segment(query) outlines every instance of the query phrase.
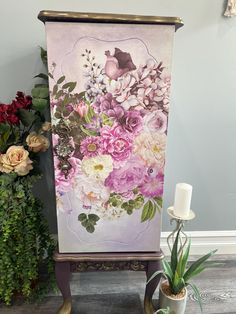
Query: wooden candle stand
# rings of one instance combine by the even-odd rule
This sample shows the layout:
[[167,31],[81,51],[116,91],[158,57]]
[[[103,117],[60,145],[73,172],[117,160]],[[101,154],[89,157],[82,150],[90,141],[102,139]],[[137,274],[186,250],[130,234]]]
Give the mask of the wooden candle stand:
[[[63,303],[58,312],[58,314],[70,314],[72,309],[72,298],[70,288],[70,281],[71,273],[75,272],[94,271],[119,271],[123,270],[140,271],[146,271],[147,280],[157,271],[161,270],[161,261],[164,256],[161,250],[160,252],[128,253],[80,253],[82,254],[61,253],[55,252],[54,256],[55,264],[56,280],[63,297]],[[145,314],[154,314],[156,310],[153,305],[152,298],[161,278],[160,276],[156,276],[146,287],[144,301],[144,310]]]

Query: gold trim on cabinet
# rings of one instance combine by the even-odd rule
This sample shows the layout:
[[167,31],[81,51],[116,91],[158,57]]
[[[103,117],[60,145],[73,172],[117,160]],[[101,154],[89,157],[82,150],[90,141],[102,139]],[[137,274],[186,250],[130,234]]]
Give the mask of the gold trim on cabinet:
[[184,25],[184,24],[181,18],[177,17],[152,16],[133,15],[121,14],[99,13],[85,13],[75,12],[53,11],[48,11],[44,10],[39,13],[38,18],[43,22],[54,22],[58,21],[63,22],[75,22],[110,23],[141,24],[156,24],[171,25],[175,25],[176,30]]

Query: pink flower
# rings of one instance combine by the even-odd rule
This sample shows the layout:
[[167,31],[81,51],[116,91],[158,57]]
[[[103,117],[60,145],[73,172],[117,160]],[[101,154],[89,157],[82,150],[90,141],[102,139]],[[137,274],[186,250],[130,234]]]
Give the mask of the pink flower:
[[80,161],[79,159],[72,157],[68,158],[67,162],[68,161],[71,167],[69,170],[67,177],[60,167],[60,161],[55,155],[54,157],[55,179],[56,191],[60,193],[64,193],[67,192],[72,189],[75,182],[75,177],[79,171]]
[[131,153],[132,149],[132,134],[127,134],[129,133],[125,132],[121,126],[116,126],[112,128],[108,126],[104,126],[101,130],[101,137],[103,144],[103,153],[111,155],[114,160],[117,161],[122,161],[128,159]]
[[82,99],[78,104],[74,105],[73,106],[74,111],[77,112],[80,116],[82,119],[88,112],[88,107],[86,103],[85,103]]
[[109,50],[104,53],[107,57],[107,58],[105,66],[105,72],[107,76],[111,79],[117,80],[119,77],[128,72],[136,69],[136,67],[133,62],[129,53],[121,51],[119,48],[115,48],[115,52],[112,56]]
[[167,129],[167,116],[160,110],[156,110],[152,112],[146,110],[145,115],[143,119],[144,129],[144,130],[148,132],[154,132],[165,133],[165,132]]
[[155,169],[149,168],[148,175],[146,175],[140,188],[141,193],[146,197],[162,197],[163,193],[164,176],[163,173],[156,173]]
[[145,175],[145,168],[142,162],[137,158],[132,158],[128,161],[118,169],[114,169],[105,181],[105,186],[109,187],[111,191],[122,194],[124,197],[126,196],[130,197],[132,193],[133,190],[141,184]]
[[87,137],[81,141],[80,150],[83,155],[87,157],[92,157],[97,156],[97,155],[102,153],[102,145],[101,138],[99,137],[95,137],[96,136],[92,137]]

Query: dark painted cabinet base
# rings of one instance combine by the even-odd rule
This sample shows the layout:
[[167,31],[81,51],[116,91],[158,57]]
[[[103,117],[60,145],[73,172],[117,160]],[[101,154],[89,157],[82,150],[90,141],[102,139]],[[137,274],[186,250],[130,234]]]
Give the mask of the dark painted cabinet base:
[[[145,271],[147,276],[147,280],[152,276],[154,272],[161,270],[161,261],[164,256],[162,252],[140,253],[100,253],[78,254],[60,253],[56,252],[54,255],[55,264],[55,269],[57,284],[63,296],[63,303],[58,312],[58,314],[70,314],[72,307],[72,300],[70,288],[70,278],[72,272],[97,271],[117,271],[122,270],[141,271]],[[160,276],[158,276],[150,282],[146,287],[144,302],[144,308],[145,314],[154,314],[155,310],[152,301],[153,295],[160,281]]]

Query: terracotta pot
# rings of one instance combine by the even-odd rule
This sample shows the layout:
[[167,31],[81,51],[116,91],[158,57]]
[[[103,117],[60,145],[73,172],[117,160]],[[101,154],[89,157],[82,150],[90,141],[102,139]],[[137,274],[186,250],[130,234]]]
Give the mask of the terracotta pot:
[[170,308],[170,313],[173,314],[184,314],[185,312],[187,300],[187,290],[185,287],[185,293],[184,297],[180,298],[177,299],[167,295],[165,293],[162,289],[162,285],[167,282],[165,281],[164,280],[160,286],[159,299],[159,308],[163,308],[164,309],[168,307]]

